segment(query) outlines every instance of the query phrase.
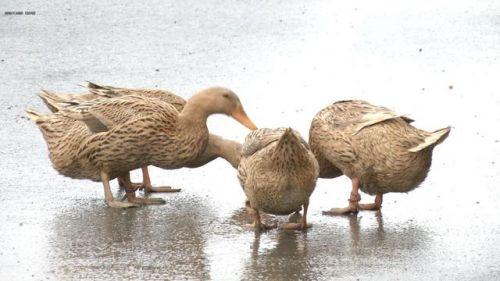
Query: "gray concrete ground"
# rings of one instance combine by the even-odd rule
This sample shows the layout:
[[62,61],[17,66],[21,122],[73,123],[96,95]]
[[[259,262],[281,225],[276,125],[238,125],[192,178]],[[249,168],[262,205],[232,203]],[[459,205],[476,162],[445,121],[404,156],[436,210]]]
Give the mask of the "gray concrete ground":
[[[123,3],[119,1],[31,1],[9,1],[2,1],[0,21],[0,157],[1,161],[0,280],[133,280],[142,279],[197,280],[488,280],[500,280],[500,223],[498,210],[500,170],[500,98],[498,94],[500,6],[498,1],[420,1],[406,5],[399,1],[264,1],[141,1]],[[420,188],[408,194],[386,195],[382,212],[364,212],[348,217],[329,217],[320,215],[322,210],[346,204],[350,185],[346,179],[320,180],[311,199],[310,220],[314,227],[304,233],[273,230],[259,235],[244,228],[247,218],[243,209],[244,195],[237,181],[235,171],[224,161],[218,160],[202,168],[171,171],[152,169],[153,183],[183,187],[182,193],[162,195],[167,205],[118,210],[106,207],[101,184],[64,178],[51,168],[45,144],[37,127],[23,116],[25,107],[44,108],[36,95],[40,88],[58,91],[78,92],[83,90],[76,85],[87,80],[127,87],[148,87],[169,89],[186,98],[199,89],[212,85],[225,85],[240,95],[249,115],[261,127],[292,126],[307,137],[310,122],[315,113],[335,100],[358,98],[389,107],[417,119],[416,126],[430,130],[453,125],[452,135],[435,150],[432,171]],[[209,127],[213,132],[241,142],[248,131],[226,116],[210,117]],[[36,11],[36,15],[5,15],[4,11]],[[363,202],[374,199],[364,194]],[[283,222],[287,218],[269,218]]]

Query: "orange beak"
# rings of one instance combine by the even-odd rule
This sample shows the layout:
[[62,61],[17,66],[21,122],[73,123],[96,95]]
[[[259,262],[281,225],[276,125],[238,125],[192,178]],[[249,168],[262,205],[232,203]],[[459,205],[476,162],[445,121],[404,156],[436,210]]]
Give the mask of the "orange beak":
[[246,114],[242,106],[240,105],[238,105],[231,115],[232,117],[243,125],[251,130],[256,130],[257,128],[255,125],[249,118]]

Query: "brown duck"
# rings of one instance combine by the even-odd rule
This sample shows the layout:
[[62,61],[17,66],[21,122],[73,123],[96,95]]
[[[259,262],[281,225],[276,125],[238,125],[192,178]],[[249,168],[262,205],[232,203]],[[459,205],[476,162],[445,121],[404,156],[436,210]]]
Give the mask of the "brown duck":
[[[106,201],[111,207],[132,207],[134,203],[117,201],[113,198],[109,185],[109,180],[118,177],[126,179],[130,170],[151,165],[166,169],[180,168],[195,161],[205,150],[209,137],[206,121],[209,115],[219,113],[230,115],[244,125],[251,129],[256,129],[244,111],[238,97],[230,90],[223,88],[209,88],[193,96],[180,113],[172,105],[141,97],[115,98],[104,100],[82,110],[75,109],[72,113],[57,113],[49,115],[42,115],[30,110],[28,114],[39,126],[49,147],[50,158],[56,170],[69,177],[102,181],[104,186]],[[131,108],[139,108],[151,111],[103,132],[95,132],[96,128],[112,124],[109,112],[129,110]],[[77,129],[66,122],[71,114],[80,116],[89,125],[84,131],[80,125]],[[62,122],[61,115],[66,118]]]
[[[319,163],[320,169],[320,178],[333,178],[344,174],[352,180],[352,190],[349,200],[349,206],[344,208],[334,208],[324,214],[341,214],[353,212],[360,210],[376,210],[381,209],[383,194],[391,192],[408,192],[414,189],[425,180],[431,165],[433,148],[446,139],[450,131],[449,127],[435,131],[431,133],[418,129],[410,125],[413,120],[398,114],[384,107],[376,106],[360,100],[349,100],[336,102],[322,110],[314,117],[310,130],[310,146]],[[360,198],[359,189],[371,195],[376,195],[374,204],[359,204]]]
[[[66,109],[76,107],[89,106],[104,99],[117,97],[136,96],[156,99],[173,105],[179,112],[183,109],[186,102],[184,99],[168,91],[153,89],[137,89],[121,88],[99,85],[88,81],[87,87],[90,93],[80,94],[61,94],[42,90],[40,96],[49,109],[53,112],[56,112],[63,108]],[[212,134],[210,134],[207,148],[201,156],[185,166],[193,168],[202,166],[216,158],[221,157],[227,161],[236,169],[240,158],[241,144]],[[142,167],[143,181],[141,184],[133,184],[134,186],[149,192],[177,192],[181,189],[175,189],[168,186],[157,187],[152,185],[147,167]],[[110,115],[111,127],[126,122],[142,112],[140,111],[135,111],[131,107],[128,111],[118,113],[114,111],[112,117]],[[125,187],[125,182],[119,178],[118,179],[120,186]]]
[[309,202],[309,198],[315,187],[319,169],[318,164],[308,145],[297,132],[289,128],[280,128],[276,129],[259,129],[250,133],[245,140],[242,151],[242,158],[238,170],[238,178],[248,199],[254,220],[253,226],[257,229],[271,228],[261,222],[260,211],[278,215],[286,215],[298,210],[303,206],[304,211],[300,223],[287,223],[283,228],[296,229],[304,229],[308,227],[307,220],[307,213]]

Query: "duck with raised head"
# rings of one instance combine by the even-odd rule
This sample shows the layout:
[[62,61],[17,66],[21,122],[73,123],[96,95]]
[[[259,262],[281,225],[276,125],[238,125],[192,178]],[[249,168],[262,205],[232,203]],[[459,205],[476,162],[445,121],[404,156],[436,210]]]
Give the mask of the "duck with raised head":
[[282,227],[288,229],[304,229],[308,227],[307,218],[307,213],[309,202],[309,198],[314,189],[319,170],[318,164],[307,143],[298,133],[290,128],[283,128],[271,129],[263,128],[252,132],[247,136],[243,145],[242,156],[238,170],[238,178],[247,198],[254,221],[253,225],[257,230],[272,228],[262,222],[260,216],[260,211],[267,213],[279,215],[286,215],[298,211],[303,205],[303,214],[299,223],[287,223]]
[[[408,192],[414,189],[424,181],[430,169],[433,149],[447,138],[451,127],[444,128],[430,133],[414,127],[410,124],[413,120],[384,107],[373,105],[365,101],[357,100],[348,100],[336,102],[320,111],[313,119],[310,129],[310,137],[309,144],[320,165],[320,178],[333,178],[344,174],[352,180],[352,188],[348,207],[342,208],[333,208],[323,214],[336,215],[350,213],[355,213],[361,210],[377,210],[381,208],[384,194],[392,192]],[[370,204],[359,204],[360,199],[359,190],[375,196],[375,202]]]
[[[186,102],[183,98],[165,90],[151,89],[120,88],[116,87],[99,85],[88,81],[87,87],[90,93],[80,94],[61,94],[43,90],[39,96],[52,112],[75,107],[90,106],[94,103],[111,98],[133,96],[156,99],[173,105],[179,112],[182,111]],[[207,148],[199,158],[186,165],[186,167],[193,168],[199,167],[219,157],[221,157],[227,161],[236,169],[240,158],[241,144],[232,140],[228,140],[216,135],[210,134]],[[149,174],[148,167],[141,167],[143,180],[141,184],[132,183],[133,186],[148,192],[178,192],[180,189],[167,186],[152,186]],[[108,128],[124,123],[137,116],[137,114],[143,114],[142,109],[134,107],[122,112],[113,111],[114,114],[108,117],[110,123]],[[119,176],[118,181],[121,187],[125,187],[126,184]],[[149,111],[149,107],[144,110]]]
[[[28,116],[33,119],[41,130],[49,147],[49,154],[55,169],[62,174],[72,178],[87,179],[103,182],[106,200],[109,206],[116,207],[126,207],[137,206],[133,203],[117,201],[113,198],[109,185],[109,180],[118,177],[126,178],[130,170],[151,165],[166,169],[173,169],[180,168],[193,162],[205,151],[209,137],[206,121],[211,114],[221,113],[229,115],[250,129],[256,129],[255,125],[248,118],[238,97],[230,89],[214,87],[202,91],[192,97],[180,113],[170,104],[162,104],[153,99],[143,98],[114,98],[101,101],[81,111],[77,109],[70,113],[59,113],[48,115],[42,115],[28,109]],[[135,118],[106,130],[83,137],[88,132],[77,132],[81,135],[67,131],[68,127],[61,126],[60,116],[75,118],[83,120],[89,125],[85,130],[104,128],[111,123],[108,118],[109,114],[103,114],[115,111],[125,111],[133,107],[148,108],[154,112],[139,115]],[[69,145],[66,141],[69,139],[73,140]]]

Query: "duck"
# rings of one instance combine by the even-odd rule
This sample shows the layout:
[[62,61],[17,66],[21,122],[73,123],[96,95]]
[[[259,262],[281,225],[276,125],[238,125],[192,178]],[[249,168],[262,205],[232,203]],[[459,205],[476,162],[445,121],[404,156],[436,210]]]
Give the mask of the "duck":
[[252,227],[257,230],[267,230],[275,227],[261,222],[260,212],[278,215],[288,215],[303,208],[303,215],[299,222],[291,222],[284,224],[281,228],[288,229],[302,230],[312,226],[306,222],[310,196],[314,190],[319,172],[319,166],[307,143],[298,132],[290,128],[261,128],[248,134],[243,145],[241,158],[237,176],[247,198],[249,212],[253,219]]
[[[136,96],[155,99],[173,105],[179,112],[183,109],[186,102],[183,98],[169,91],[156,89],[128,88],[121,88],[110,86],[106,86],[87,81],[87,85],[88,93],[80,94],[61,94],[49,91],[43,89],[39,96],[48,108],[53,112],[55,112],[72,107],[77,107],[88,106],[101,100],[111,98],[132,96],[132,99]],[[185,166],[189,168],[195,168],[200,167],[220,157],[226,160],[232,167],[236,169],[239,163],[241,147],[241,143],[223,138],[214,134],[210,134],[206,150],[199,158]],[[133,186],[148,193],[157,192],[178,192],[182,190],[168,186],[152,186],[148,167],[141,167],[143,180],[142,183],[132,183]],[[119,124],[127,121],[138,113],[128,110],[124,113],[117,114],[112,117],[114,124]],[[124,188],[126,184],[121,178],[117,178],[120,187]]]
[[[207,119],[210,115],[220,113],[228,115],[251,130],[258,129],[245,112],[238,96],[230,89],[219,87],[212,87],[199,92],[189,99],[180,113],[172,104],[161,103],[157,100],[143,97],[119,97],[102,100],[87,107],[73,109],[45,115],[30,109],[26,112],[40,129],[48,145],[50,158],[55,169],[62,175],[77,179],[87,179],[103,182],[106,203],[111,207],[124,208],[137,206],[137,204],[115,200],[110,190],[109,180],[119,177],[128,182],[127,176],[129,171],[150,165],[165,169],[177,169],[194,162],[205,151],[209,138],[209,134],[206,124]],[[124,123],[113,125],[111,116],[116,112],[123,112],[138,107],[144,112]],[[77,130],[69,124],[61,122],[61,116],[65,117],[64,122],[72,118],[83,122],[87,125],[84,131],[80,125]],[[111,125],[111,129],[107,129],[107,125]]]
[[[388,108],[374,105],[362,100],[345,100],[336,102],[319,111],[312,120],[309,135],[309,145],[320,166],[319,178],[333,178],[344,175],[350,178],[352,183],[352,188],[347,207],[341,208],[333,208],[322,213],[328,215],[338,215],[356,213],[361,210],[380,210],[382,206],[383,195],[387,193],[412,191],[424,181],[430,169],[434,148],[448,137],[451,128],[447,127],[431,132],[421,130],[411,125],[413,119],[396,113]],[[374,203],[366,204],[359,204],[361,198],[359,190],[375,197]]]

